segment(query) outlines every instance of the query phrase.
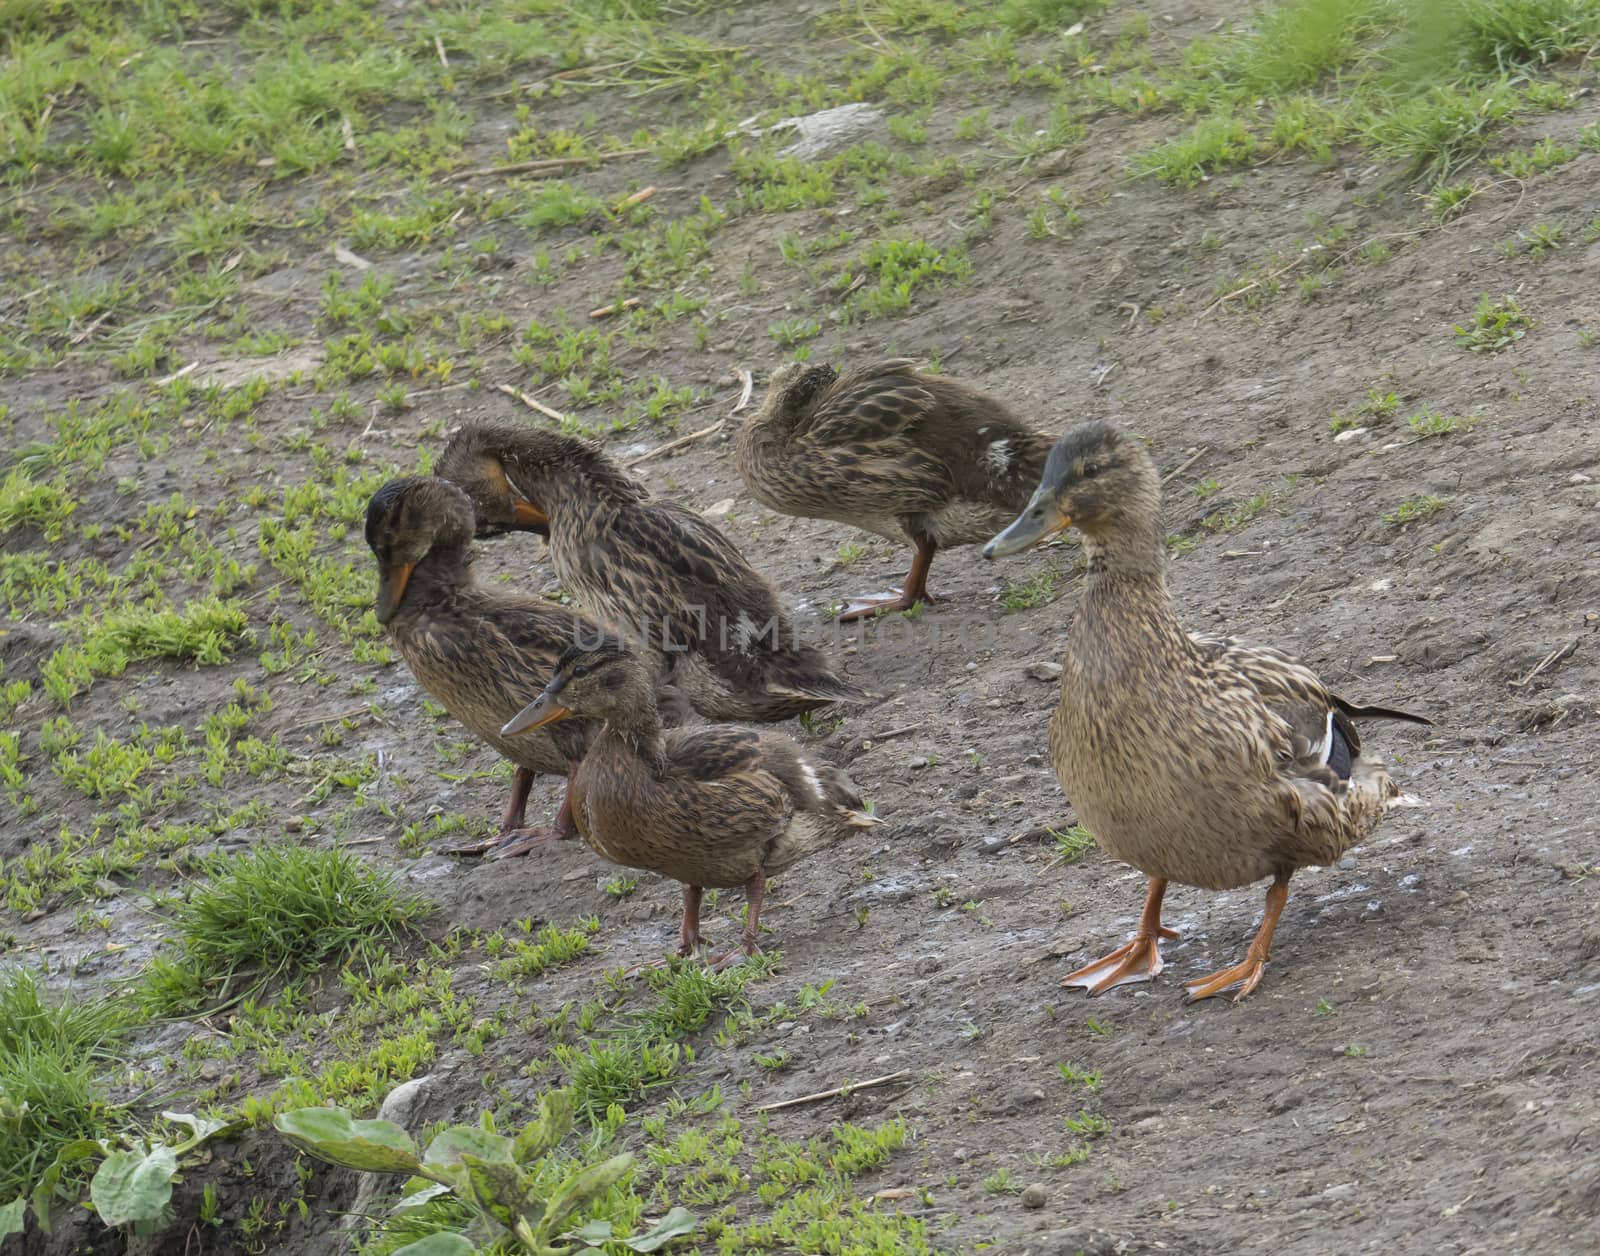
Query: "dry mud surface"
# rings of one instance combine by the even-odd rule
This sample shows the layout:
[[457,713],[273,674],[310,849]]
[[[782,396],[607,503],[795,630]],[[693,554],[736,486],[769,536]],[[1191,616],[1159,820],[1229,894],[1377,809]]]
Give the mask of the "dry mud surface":
[[[735,1050],[703,1045],[679,1093],[720,1085],[740,1108],[905,1070],[906,1082],[772,1114],[786,1137],[900,1112],[914,1141],[861,1188],[929,1187],[940,1250],[1026,1252],[1573,1252],[1600,1248],[1597,1067],[1600,1063],[1600,721],[1600,374],[1575,330],[1596,327],[1598,245],[1576,239],[1543,259],[1506,258],[1497,245],[1535,220],[1585,221],[1600,210],[1600,154],[1588,152],[1550,179],[1490,185],[1463,219],[1438,227],[1393,170],[1364,163],[1269,163],[1188,191],[1127,179],[1118,154],[1164,123],[1107,116],[1056,169],[1019,169],[1018,185],[1061,188],[1085,208],[1070,239],[1030,240],[1015,212],[970,239],[971,279],[922,294],[904,318],[825,325],[813,355],[845,363],[916,354],[1005,397],[1050,429],[1106,418],[1147,437],[1167,484],[1166,531],[1194,542],[1173,555],[1171,591],[1187,623],[1290,649],[1350,698],[1426,711],[1436,727],[1374,726],[1367,740],[1421,806],[1399,810],[1341,865],[1297,875],[1263,987],[1245,1003],[1183,1004],[1180,982],[1236,960],[1259,920],[1263,888],[1170,891],[1165,974],[1092,1001],[1057,980],[1131,931],[1143,879],[1097,852],[1060,867],[1041,828],[1070,821],[1044,745],[1057,686],[1029,672],[1062,652],[1078,587],[1071,542],[991,567],[973,549],[940,556],[931,583],[944,600],[920,615],[846,632],[820,610],[898,579],[906,554],[874,540],[848,569],[834,562],[851,529],[766,514],[743,489],[722,435],[640,467],[655,492],[723,515],[728,532],[820,634],[837,634],[849,673],[889,696],[793,733],[848,769],[888,824],[787,873],[767,899],[780,972],[751,993],[767,1003],[822,981],[865,1018],[785,1021]],[[343,837],[440,905],[435,929],[600,917],[591,953],[525,988],[544,1008],[583,998],[605,970],[656,954],[674,938],[678,887],[647,875],[624,901],[604,892],[616,871],[574,842],[504,866],[400,853],[399,822],[368,810]],[[738,396],[735,369],[763,375],[782,357],[765,328],[825,301],[776,261],[778,238],[843,220],[802,210],[730,222],[698,292],[726,315],[707,344],[618,349],[628,369],[703,391],[680,433],[714,422]],[[76,723],[127,734],[119,693],[136,690],[146,722],[190,724],[227,701],[236,677],[272,686],[278,703],[253,731],[313,755],[322,722],[367,700],[267,675],[244,653],[218,669],[139,664],[76,702]],[[506,784],[479,748],[438,776],[452,725],[427,716],[403,664],[373,669],[384,719],[358,718],[340,753],[377,756],[410,820],[431,811],[494,815]],[[177,489],[198,502],[305,479],[306,463],[227,447],[220,478],[201,429],[178,438],[160,464],[114,461],[81,509],[112,522]],[[1383,264],[1347,266],[1319,300],[1215,301],[1215,283],[1307,238],[1312,216],[1392,246]],[[403,466],[445,426],[475,418],[538,420],[499,391],[455,389],[418,396],[399,414],[363,407],[333,442]],[[547,290],[525,280],[531,243],[506,232],[492,268],[447,292],[458,308],[527,316],[603,303],[621,266],[613,252]],[[665,175],[620,160],[580,177],[606,199],[653,181],[663,215],[728,196],[726,160],[715,154]],[[4,912],[19,949],[79,966],[78,985],[127,975],[61,902],[29,920]],[[16,444],[46,437],[45,412],[124,385],[71,364],[6,382]],[[258,283],[265,321],[308,332],[328,257],[292,251],[284,268]],[[1508,352],[1466,354],[1452,334],[1484,294],[1513,294],[1537,325]],[[474,1118],[486,1061],[446,1046],[433,1066],[419,1119]],[[300,778],[257,783],[273,819],[221,842],[230,849],[279,834],[284,816],[307,816],[300,841],[332,842]],[[94,805],[44,778],[41,816],[7,818],[0,850],[15,856]],[[518,537],[480,547],[481,576],[538,590],[554,583],[536,539]],[[335,1251],[327,1220],[354,1191],[347,1175],[319,1168],[314,1219],[287,1227],[274,1251]],[[26,677],[52,645],[48,616],[16,614],[3,641],[8,679]],[[793,20],[781,5],[718,17],[728,41],[779,45]],[[1030,1163],[1073,1142],[1063,1124],[1088,1108],[1110,1122],[1087,1162],[1060,1170]],[[303,430],[314,398],[280,387],[253,412],[269,438]],[[437,248],[374,257],[402,294],[438,285]],[[115,939],[147,950],[159,930],[137,906],[135,885],[107,903]],[[1371,389],[1399,394],[1400,414],[1336,441],[1329,417],[1356,410]],[[1055,600],[1008,614],[1002,588],[1053,566],[1063,574]],[[1522,145],[1600,118],[1592,98],[1511,136]],[[1000,1169],[1047,1192],[1039,1210],[983,1186]],[[274,1154],[268,1137],[216,1152],[218,1176]],[[1473,420],[1445,437],[1419,437],[1403,417],[1426,410]],[[726,893],[706,922],[714,945],[735,936],[740,896]],[[1201,521],[1270,490],[1267,506],[1233,530]],[[971,193],[930,187],[929,214],[961,220]],[[1220,8],[1178,5],[1173,38],[1206,30]],[[544,1048],[515,1035],[492,1042],[489,1056],[512,1065]],[[487,354],[482,382],[523,382],[507,351]],[[1404,525],[1385,517],[1429,494],[1448,506]],[[1104,1075],[1097,1093],[1062,1081],[1060,1061]],[[612,442],[627,457],[666,438],[642,429]],[[557,782],[540,780],[530,815],[554,808]],[[762,1071],[751,1056],[782,1050],[788,1070]],[[240,547],[253,548],[254,512],[239,508]],[[142,477],[132,501],[109,488],[123,474]],[[569,108],[639,109],[590,97]],[[513,1096],[537,1089],[506,1068]]]

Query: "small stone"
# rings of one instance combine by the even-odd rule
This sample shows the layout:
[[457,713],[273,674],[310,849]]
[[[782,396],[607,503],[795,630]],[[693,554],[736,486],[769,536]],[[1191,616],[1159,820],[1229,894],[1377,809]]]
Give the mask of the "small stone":
[[1356,857],[1347,855],[1338,861],[1338,868],[1342,870],[1349,870],[1354,869],[1357,865]]
[[1364,427],[1344,429],[1333,437],[1335,443],[1346,443],[1368,434],[1368,429]]
[[1023,1189],[1021,1196],[1021,1202],[1024,1208],[1035,1209],[1043,1207],[1047,1201],[1047,1194],[1046,1189],[1041,1183],[1032,1183]]
[[1587,484],[1592,482],[1592,477],[1586,474],[1580,472],[1576,472],[1569,476],[1568,483],[1575,485]]
[[1001,853],[1009,848],[1010,842],[1008,838],[1001,836],[986,838],[979,848],[981,854],[992,855]]
[[933,955],[926,955],[919,958],[915,965],[915,971],[917,975],[929,975],[939,972],[943,965],[940,958]]
[[295,815],[287,818],[283,823],[284,832],[297,833],[304,829],[306,821],[306,817],[302,815]]
[[1157,1116],[1149,1116],[1133,1124],[1130,1128],[1132,1132],[1138,1135],[1148,1135],[1156,1132],[1161,1128],[1162,1122],[1161,1118]]
[[718,501],[702,511],[703,516],[709,518],[716,518],[725,517],[731,513],[736,503],[734,498],[727,498]]
[[930,766],[931,760],[926,756],[917,756],[909,761],[908,766],[914,769],[924,769]]
[[1056,681],[1061,677],[1063,669],[1060,663],[1048,661],[1039,661],[1029,665],[1026,669],[1026,673],[1030,678],[1044,682]]

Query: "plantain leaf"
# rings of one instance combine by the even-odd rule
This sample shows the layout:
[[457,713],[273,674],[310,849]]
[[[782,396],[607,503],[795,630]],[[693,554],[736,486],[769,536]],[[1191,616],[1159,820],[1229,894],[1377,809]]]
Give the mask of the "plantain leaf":
[[642,1253],[653,1253],[673,1239],[692,1232],[698,1225],[697,1217],[682,1207],[675,1207],[645,1233],[619,1240],[630,1249]]
[[530,1123],[517,1135],[513,1148],[513,1158],[520,1164],[542,1157],[555,1147],[570,1130],[573,1123],[574,1104],[571,1094],[564,1089],[540,1095],[540,1116]]
[[403,1129],[390,1122],[379,1120],[354,1120],[345,1109],[334,1107],[313,1107],[293,1110],[279,1114],[274,1121],[275,1128],[299,1150],[340,1166],[374,1172],[417,1174],[422,1167],[415,1143]]
[[478,1249],[464,1236],[455,1232],[440,1231],[394,1250],[390,1256],[476,1256]]
[[14,1234],[22,1233],[25,1225],[25,1214],[28,1201],[27,1196],[22,1196],[0,1207],[0,1241]]
[[107,1226],[153,1221],[160,1218],[171,1198],[173,1177],[177,1171],[177,1156],[171,1147],[161,1145],[147,1152],[119,1151],[110,1153],[90,1181],[90,1198],[98,1215]]
[[561,1224],[571,1213],[604,1193],[632,1167],[634,1157],[629,1153],[623,1153],[597,1165],[588,1167],[569,1177],[552,1193],[547,1202],[547,1225],[552,1228]]
[[447,1128],[430,1142],[423,1157],[423,1164],[436,1168],[461,1165],[463,1154],[470,1154],[486,1162],[512,1163],[513,1140],[503,1135],[475,1127],[462,1125]]

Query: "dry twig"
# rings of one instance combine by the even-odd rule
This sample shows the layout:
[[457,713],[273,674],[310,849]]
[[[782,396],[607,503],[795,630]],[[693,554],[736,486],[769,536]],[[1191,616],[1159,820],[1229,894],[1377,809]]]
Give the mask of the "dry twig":
[[628,157],[648,154],[653,150],[638,148],[584,157],[553,158],[489,167],[473,168],[455,172],[446,176],[443,181],[449,183],[464,181],[473,178],[517,174],[534,174],[551,173],[575,166],[581,166]]
[[509,384],[498,384],[497,389],[528,407],[560,423],[567,423],[567,417],[560,412],[543,404],[527,394]]
[[753,1109],[753,1113],[764,1113],[824,1100],[866,1089],[890,1084],[911,1077],[910,1070],[900,1070],[893,1073],[870,1079],[857,1083],[848,1084],[811,1094],[759,1106]]

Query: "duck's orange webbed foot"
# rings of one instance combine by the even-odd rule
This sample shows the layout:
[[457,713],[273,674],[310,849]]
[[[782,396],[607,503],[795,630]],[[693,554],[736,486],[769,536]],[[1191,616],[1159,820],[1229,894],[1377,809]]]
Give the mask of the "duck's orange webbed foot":
[[881,615],[910,610],[921,601],[932,603],[935,599],[925,591],[921,598],[912,598],[903,593],[884,593],[854,597],[838,616],[838,623],[848,623]]
[[1236,1004],[1253,992],[1261,982],[1268,959],[1271,940],[1287,899],[1288,877],[1284,876],[1274,880],[1266,895],[1266,906],[1262,922],[1242,962],[1209,975],[1186,983],[1186,1002],[1194,1002],[1227,991],[1236,985],[1240,987],[1233,1000]]
[[1090,996],[1095,996],[1122,984],[1152,980],[1165,968],[1158,945],[1161,939],[1177,940],[1178,932],[1160,925],[1160,910],[1166,882],[1158,878],[1152,878],[1137,931],[1131,940],[1107,955],[1067,975],[1061,982],[1062,987],[1084,987]]

